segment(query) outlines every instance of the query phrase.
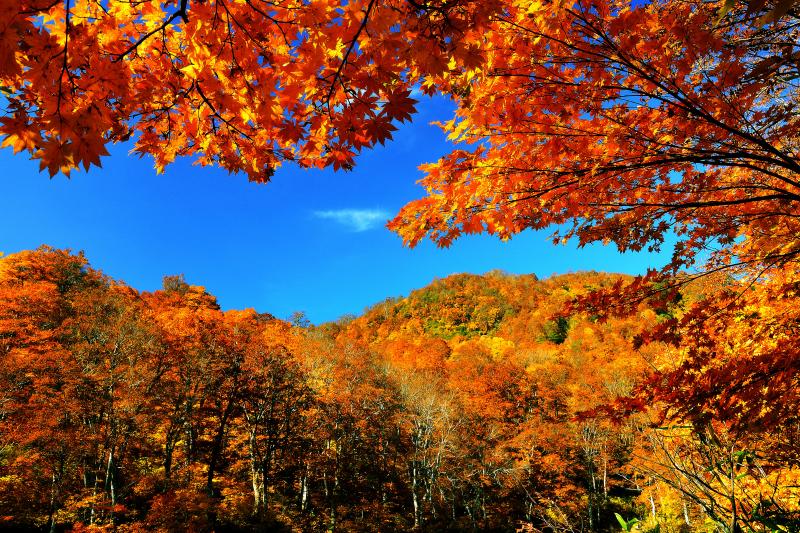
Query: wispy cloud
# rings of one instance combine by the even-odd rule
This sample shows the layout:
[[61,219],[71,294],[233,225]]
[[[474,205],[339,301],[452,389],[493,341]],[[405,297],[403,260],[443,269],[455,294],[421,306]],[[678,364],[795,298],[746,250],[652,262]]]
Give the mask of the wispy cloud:
[[381,225],[389,218],[389,213],[385,211],[377,209],[341,209],[337,210],[315,211],[314,214],[317,218],[332,220],[356,232],[363,232]]

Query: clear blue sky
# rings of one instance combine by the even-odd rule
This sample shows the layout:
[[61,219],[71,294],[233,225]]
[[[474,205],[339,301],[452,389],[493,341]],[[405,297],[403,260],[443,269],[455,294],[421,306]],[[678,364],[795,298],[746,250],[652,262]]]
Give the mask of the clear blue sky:
[[354,313],[389,296],[399,296],[455,272],[481,273],[495,269],[546,276],[557,273],[589,269],[642,274],[647,267],[663,263],[663,259],[647,254],[618,255],[612,247],[594,246],[578,250],[574,245],[553,246],[547,238],[550,232],[528,232],[506,243],[485,236],[462,238],[445,251],[427,242],[412,250],[403,247],[400,239],[384,227],[385,220],[408,201],[421,196],[419,164],[435,160],[449,150],[443,134],[429,122],[449,118],[450,106],[445,100],[423,98],[413,124],[402,126],[391,143],[362,155],[354,172],[308,171],[286,166],[279,169],[270,185],[250,184],[244,175],[230,175],[218,169],[192,166],[188,161],[179,161],[157,176],[150,160],[127,156],[128,146],[113,147],[111,156],[103,159],[103,168],[51,179],[23,154],[14,156],[9,148],[1,151],[2,177],[0,181],[0,251],[7,254],[45,244],[84,251],[94,267],[141,290],[157,290],[164,275],[183,273],[189,283],[206,286],[225,309],[250,307],[285,318],[297,310],[305,311],[312,322],[318,323]]

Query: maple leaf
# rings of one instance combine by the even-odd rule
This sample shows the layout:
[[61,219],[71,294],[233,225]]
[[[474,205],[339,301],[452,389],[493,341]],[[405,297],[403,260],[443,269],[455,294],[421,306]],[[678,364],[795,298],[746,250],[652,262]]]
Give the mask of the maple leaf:
[[[14,129],[4,128],[8,147],[26,151],[51,172],[96,165],[104,151],[99,145],[138,135],[136,153],[153,155],[158,172],[178,156],[194,156],[205,164],[215,164],[258,180],[264,167],[277,168],[289,153],[302,153],[304,164],[345,168],[352,164],[343,153],[370,147],[389,138],[393,121],[407,121],[415,110],[407,94],[423,73],[407,51],[411,48],[437,48],[459,30],[444,23],[429,9],[417,10],[398,2],[351,2],[342,0],[306,3],[290,1],[261,9],[249,2],[113,1],[101,6],[92,0],[48,4],[3,0],[0,18],[0,86],[9,88],[13,101],[5,118],[20,116]],[[381,112],[389,119],[370,124],[370,134],[344,135],[335,128],[317,129],[313,139],[305,134],[310,123],[347,118],[359,133]],[[458,16],[487,21],[482,10],[493,11],[499,7],[475,4]],[[331,158],[324,145],[343,142],[342,153]],[[57,143],[38,146],[38,139],[58,139]],[[387,103],[377,97],[387,91]]]

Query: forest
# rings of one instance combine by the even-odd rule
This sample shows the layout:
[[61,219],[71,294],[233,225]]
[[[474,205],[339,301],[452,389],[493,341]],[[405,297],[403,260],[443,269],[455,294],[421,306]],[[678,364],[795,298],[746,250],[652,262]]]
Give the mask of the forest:
[[[44,247],[0,258],[0,526],[3,530],[100,531],[577,531],[796,531],[799,526],[796,405],[787,394],[759,419],[780,418],[780,432],[750,419],[719,422],[734,396],[699,402],[704,387],[680,388],[680,402],[671,397],[689,370],[665,340],[641,344],[646,325],[686,322],[695,303],[711,299],[734,280],[690,283],[673,300],[643,300],[628,317],[604,320],[586,313],[562,314],[572,300],[626,280],[622,276],[592,272],[568,274],[540,280],[531,275],[452,275],[401,298],[387,299],[357,316],[313,327],[300,314],[290,323],[252,311],[221,311],[213,295],[177,276],[165,277],[162,290],[144,294],[103,275],[78,254]],[[693,381],[723,386],[713,378],[721,363],[693,367]],[[753,344],[745,331],[740,348]],[[729,360],[725,372],[735,372],[736,361]]]
[[0,528],[11,531],[490,531],[800,532],[800,111],[800,3],[783,0],[0,0],[0,137],[4,157],[30,157],[50,178],[97,171],[115,144],[151,161],[157,174],[179,159],[268,183],[283,166],[351,171],[364,151],[390,143],[401,124],[413,121],[419,98],[444,98],[453,116],[437,124],[451,145],[441,157],[420,167],[420,198],[409,200],[387,224],[409,248],[426,241],[445,248],[466,235],[487,234],[503,241],[525,232],[550,229],[553,243],[613,245],[619,252],[668,252],[669,259],[636,276],[577,272],[541,280],[529,275],[454,275],[335,323],[312,325],[300,314],[287,321],[250,310],[222,310],[214,296],[180,276],[165,277],[162,290],[143,292],[102,274],[79,253],[45,246],[0,258]]

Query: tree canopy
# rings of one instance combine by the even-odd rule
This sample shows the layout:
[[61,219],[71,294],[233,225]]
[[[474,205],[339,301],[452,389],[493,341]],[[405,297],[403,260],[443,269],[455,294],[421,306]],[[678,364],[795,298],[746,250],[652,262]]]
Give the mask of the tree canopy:
[[[397,123],[412,119],[415,90],[452,97],[457,113],[441,126],[457,146],[441,160],[423,166],[426,196],[406,205],[389,225],[411,246],[427,238],[445,247],[461,235],[484,232],[506,239],[528,229],[558,228],[554,240],[614,243],[621,251],[674,247],[671,263],[636,280],[618,278],[591,291],[571,291],[547,319],[518,326],[557,346],[589,345],[594,322],[613,313],[642,319],[634,342],[649,365],[603,405],[586,405],[588,416],[653,411],[669,433],[650,434],[648,473],[685,496],[734,533],[743,515],[765,527],[783,503],[758,491],[786,485],[774,476],[795,476],[800,353],[798,335],[800,163],[798,159],[798,13],[793,2],[665,0],[644,3],[613,0],[546,1],[282,0],[0,0],[0,80],[5,108],[0,124],[3,145],[31,154],[50,175],[99,164],[109,143],[132,140],[135,153],[153,156],[158,171],[181,155],[265,182],[282,162],[347,170],[358,152],[390,139]],[[205,292],[173,278],[161,292],[143,299],[86,267],[82,259],[54,253],[13,259],[2,266],[3,343],[20,420],[32,420],[38,430],[13,443],[14,449],[46,449],[26,475],[38,476],[50,467],[50,524],[61,505],[61,483],[87,464],[109,484],[116,479],[98,457],[118,458],[115,428],[133,426],[144,404],[126,404],[112,416],[103,447],[90,450],[91,464],[60,444],[73,431],[89,431],[76,419],[35,418],[48,401],[66,413],[88,399],[63,386],[89,371],[99,389],[130,387],[132,397],[147,398],[148,379],[165,380],[163,406],[180,405],[156,417],[164,450],[162,475],[169,481],[177,442],[184,444],[187,477],[195,480],[202,463],[207,495],[214,496],[214,477],[226,462],[225,434],[234,417],[247,444],[257,512],[268,505],[275,425],[265,426],[264,397],[302,411],[311,388],[331,395],[321,422],[287,417],[285,424],[319,423],[308,434],[379,418],[398,395],[378,405],[354,401],[380,386],[358,379],[358,370],[342,363],[339,388],[313,374],[332,363],[313,359],[308,380],[295,380],[295,336],[281,332],[279,346],[260,340],[263,316],[222,312]],[[393,382],[407,410],[393,415],[406,429],[413,526],[447,506],[433,501],[441,461],[430,438],[455,447],[449,409],[466,408],[474,434],[516,440],[509,427],[546,404],[558,418],[561,407],[526,395],[526,375],[503,358],[508,344],[494,335],[518,310],[490,284],[469,293],[467,279],[400,305],[386,304],[373,332],[359,321],[332,336],[389,353],[394,365],[415,371],[377,378]],[[477,450],[464,445],[471,479],[454,485],[465,496],[449,510],[474,515],[485,488],[513,458],[481,441]],[[273,369],[299,388],[263,390],[241,369]],[[336,476],[342,442],[337,434],[314,456]],[[401,312],[412,338],[381,339],[385,321]],[[308,464],[288,466],[286,494],[302,493]],[[95,343],[107,338],[146,344],[146,351],[97,350]],[[452,380],[452,396],[430,398],[420,384]],[[599,457],[596,427],[584,428],[584,453]],[[495,361],[491,371],[521,390],[511,393],[474,361]],[[332,522],[343,489],[324,487]],[[140,354],[149,360],[141,381],[127,379]],[[590,470],[589,506],[597,504],[597,470]],[[147,324],[126,313],[152,306]],[[36,382],[27,377],[51,366],[59,370]],[[696,293],[674,289],[691,282],[708,284]],[[742,473],[757,477],[746,489],[736,485]],[[81,308],[115,310],[86,319]],[[524,399],[527,409],[505,402],[510,394]],[[127,362],[97,359],[98,354],[130,357]],[[583,334],[571,329],[580,308]],[[748,489],[760,494],[748,503],[739,498]],[[464,366],[442,371],[461,354]],[[756,466],[765,455],[774,459],[773,467]],[[169,491],[156,491],[168,507]],[[213,415],[191,411],[201,404]],[[87,407],[106,413],[103,402]],[[245,400],[236,391],[255,389]]]
[[670,272],[692,264],[697,254],[714,247],[721,248],[714,261],[765,264],[787,263],[797,255],[796,207],[800,167],[797,158],[796,65],[792,59],[798,34],[794,17],[769,26],[753,26],[744,7],[721,17],[718,4],[707,2],[656,2],[634,5],[624,2],[586,1],[568,5],[511,4],[495,16],[483,40],[484,60],[478,68],[446,75],[439,85],[449,84],[459,106],[455,118],[443,125],[452,139],[473,146],[457,149],[436,163],[424,166],[427,196],[406,206],[390,225],[412,245],[427,236],[444,246],[463,233],[489,232],[505,239],[526,229],[566,225],[556,239],[576,236],[581,244],[613,241],[621,251],[658,248],[669,234],[678,238]]
[[6,0],[2,13],[0,80],[6,105],[0,124],[3,145],[30,153],[50,174],[99,164],[108,144],[133,138],[135,153],[152,155],[158,170],[182,155],[266,182],[276,167],[289,160],[304,166],[352,167],[357,152],[390,139],[397,122],[409,120],[414,111],[413,89],[448,95],[459,105],[455,117],[442,125],[459,146],[441,160],[424,166],[427,196],[406,206],[390,224],[410,245],[428,237],[445,246],[464,233],[488,232],[506,238],[526,229],[564,225],[562,237],[576,236],[580,242],[611,241],[624,251],[659,246],[669,233],[678,237],[671,271],[687,266],[703,249],[722,247],[713,261],[763,265],[781,264],[796,257],[794,207],[798,199],[796,17],[791,3],[766,3],[587,0],[573,3],[526,1],[341,1],[185,0],[133,2],[118,0]]
[[[769,363],[769,329],[753,317],[753,299],[746,303],[747,318],[734,328],[715,318],[698,321],[694,301],[709,302],[699,311],[714,314],[721,289],[715,284],[683,286],[684,299],[664,309],[659,302],[641,302],[633,315],[600,321],[582,312],[554,318],[573,297],[617,284],[621,275],[576,273],[539,280],[530,275],[453,275],[401,298],[385,300],[351,320],[321,325],[290,324],[252,310],[222,311],[213,295],[178,276],[165,277],[162,290],[142,293],[93,269],[82,255],[45,248],[0,257],[0,527],[10,530],[201,531],[327,530],[332,531],[618,531],[614,514],[641,521],[645,531],[709,531],[709,520],[718,531],[795,531],[798,525],[798,414],[789,353],[781,361],[787,369],[747,386],[768,391],[742,405],[729,392],[752,357],[736,349],[746,345],[748,329],[754,329],[759,364]],[[674,333],[705,327],[710,336],[695,357],[703,366],[681,366],[681,349],[655,342],[635,349],[635,338],[672,315],[681,319]],[[603,408],[676,364],[681,369],[672,380],[655,380],[665,393],[651,395],[651,413],[630,413],[621,424],[603,415]],[[777,313],[786,311],[786,296],[770,292]],[[665,397],[672,417],[658,418]],[[738,416],[749,424],[736,427],[726,422]],[[714,355],[712,348],[725,342],[729,351]],[[726,370],[735,380],[719,379]]]
[[234,172],[244,171],[252,180],[265,181],[282,161],[349,169],[358,150],[390,140],[395,122],[408,120],[415,108],[410,89],[424,74],[444,72],[452,62],[470,61],[476,46],[473,42],[494,4],[459,2],[446,7],[402,1],[289,0],[274,2],[259,0],[162,1],[94,0],[4,0],[0,14],[0,80],[6,105],[0,128],[6,146],[29,153],[52,175],[81,166],[99,165],[109,143],[134,139],[134,152],[153,156],[158,171],[178,156],[193,156],[201,165],[215,164]]

